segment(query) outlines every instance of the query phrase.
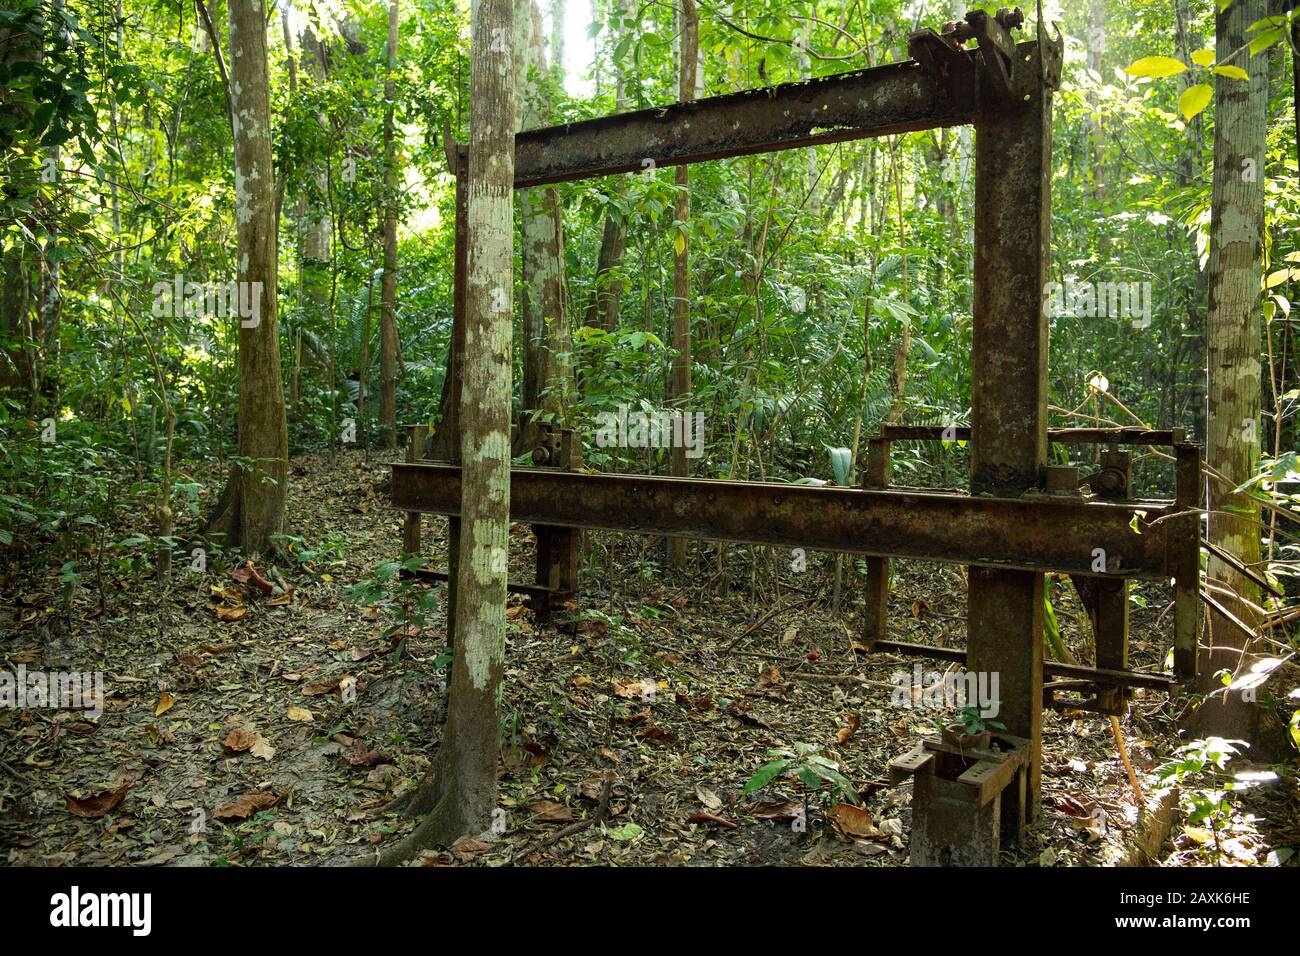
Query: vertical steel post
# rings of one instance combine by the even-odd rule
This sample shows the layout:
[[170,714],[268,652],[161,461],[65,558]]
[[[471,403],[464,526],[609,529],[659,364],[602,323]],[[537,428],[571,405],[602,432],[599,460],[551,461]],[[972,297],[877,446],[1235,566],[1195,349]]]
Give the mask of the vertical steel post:
[[[863,642],[869,651],[875,650],[875,643],[887,637],[887,609],[889,593],[890,558],[870,556],[864,559],[866,571],[866,584],[864,590],[863,621]],[[863,476],[863,487],[870,489],[887,489],[890,478],[890,441],[883,437],[874,437],[868,441],[867,460]]]
[[[1046,462],[1048,325],[1043,306],[1048,275],[1050,232],[1051,96],[1040,43],[1018,44],[1010,95],[1000,94],[981,70],[980,104],[976,124],[976,174],[972,381],[971,493],[1014,497],[1040,487]],[[1029,740],[1030,756],[1024,807],[1010,792],[1003,804],[1003,822],[1033,821],[1040,801],[1043,662],[1043,574],[970,567],[969,576],[967,669],[999,674],[999,719],[1011,733]]]
[[1184,443],[1175,445],[1176,467],[1176,505],[1189,513],[1178,520],[1178,533],[1170,535],[1170,540],[1175,582],[1175,602],[1174,675],[1185,686],[1194,689],[1198,668],[1198,647],[1202,614],[1202,606],[1199,593],[1200,575],[1200,529],[1204,479],[1201,474],[1201,448],[1197,443]]
[[[417,512],[408,512],[405,517],[403,529],[403,553],[409,555],[418,555],[421,550],[421,515]],[[408,444],[406,452],[406,462],[414,463],[424,456],[424,448],[428,433],[428,426],[421,424],[408,427]]]

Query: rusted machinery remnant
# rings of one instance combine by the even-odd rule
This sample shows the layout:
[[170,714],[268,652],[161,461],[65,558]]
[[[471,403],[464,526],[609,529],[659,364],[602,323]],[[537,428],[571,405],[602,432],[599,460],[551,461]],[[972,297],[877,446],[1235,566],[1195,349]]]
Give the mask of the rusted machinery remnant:
[[[910,776],[914,782],[909,862],[914,866],[997,866],[1002,839],[1015,843],[1022,841],[1026,822],[1023,812],[1030,754],[1028,740],[1004,734],[990,734],[988,741],[977,747],[965,747],[945,736],[924,738],[912,751],[890,763],[891,777],[896,783]],[[1006,793],[1017,808],[1014,817],[1005,817],[1000,810]]]
[[[576,470],[578,442],[550,435],[534,459],[545,466],[511,471],[511,517],[538,527],[538,584],[510,586],[548,603],[576,589],[578,529],[582,527],[866,554],[868,626],[877,647],[963,660],[969,671],[999,674],[1000,714],[1013,743],[1016,786],[1000,787],[993,798],[956,804],[983,820],[974,839],[1002,819],[1012,840],[1038,811],[1044,674],[1096,688],[1097,707],[1113,710],[1127,686],[1171,687],[1175,677],[1128,672],[1122,646],[1109,640],[1096,668],[1043,663],[1043,572],[1058,571],[1102,582],[1093,600],[1102,632],[1118,634],[1125,579],[1175,579],[1179,597],[1176,612],[1176,675],[1184,680],[1195,669],[1197,543],[1196,446],[1177,443],[1178,497],[1175,502],[1128,499],[1122,456],[1110,459],[1117,499],[1079,494],[1069,475],[1048,467],[1047,388],[1048,323],[1042,304],[1048,283],[1052,94],[1059,82],[1062,44],[1044,34],[1040,13],[1037,39],[1017,44],[1009,35],[1024,22],[1020,11],[970,12],[963,21],[912,36],[907,61],[806,81],[524,132],[516,136],[515,188],[968,123],[976,130],[972,390],[971,469],[968,492],[890,488],[887,439],[871,444],[862,489],[588,473]],[[448,164],[457,178],[455,306],[448,417],[434,443],[445,460],[393,464],[392,502],[401,510],[450,516],[450,578],[454,583],[461,492],[456,415],[461,393],[466,261],[465,150],[447,139]],[[969,565],[967,649],[924,648],[884,641],[889,557],[917,558]],[[916,808],[934,833],[948,803],[937,786],[917,791]],[[981,859],[995,860],[997,844],[984,843]],[[1105,552],[1104,571],[1096,571],[1096,551]],[[951,765],[935,757],[943,781]],[[1120,443],[1138,438],[1115,436],[1097,440]]]
[[[1130,428],[1049,428],[1048,440],[1065,444],[1104,444],[1096,472],[1080,477],[1075,466],[1048,465],[1045,475],[1046,493],[1057,499],[1077,501],[1085,500],[1130,503],[1143,512],[1151,503],[1131,498],[1131,453],[1118,445],[1173,447],[1175,460],[1175,500],[1159,502],[1164,523],[1170,524],[1166,579],[1174,578],[1174,664],[1173,675],[1128,672],[1128,579],[1142,577],[1125,558],[1095,538],[1089,568],[1069,571],[1093,629],[1096,667],[1091,669],[1051,662],[1044,665],[1051,680],[1044,684],[1044,707],[1123,715],[1132,686],[1171,690],[1195,677],[1199,599],[1197,574],[1201,456],[1199,444],[1185,441],[1183,429],[1153,430]],[[887,640],[888,558],[868,558],[863,641],[870,649],[963,661],[965,651]],[[969,441],[972,429],[952,426],[907,426],[884,424],[868,443],[866,483],[873,488],[889,488],[889,462],[892,443],[900,441]],[[1154,519],[1148,511],[1137,527]]]

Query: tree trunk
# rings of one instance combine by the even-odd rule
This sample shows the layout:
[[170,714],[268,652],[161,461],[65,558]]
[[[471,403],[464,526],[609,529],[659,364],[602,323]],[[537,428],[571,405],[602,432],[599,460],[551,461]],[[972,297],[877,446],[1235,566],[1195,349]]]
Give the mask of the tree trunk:
[[509,525],[513,235],[514,123],[515,77],[512,62],[513,0],[476,0],[472,9],[471,103],[468,184],[468,277],[466,293],[466,337],[461,408],[462,518],[456,586],[453,656],[446,724],[435,766],[412,801],[412,811],[430,811],[412,835],[380,859],[390,865],[429,845],[447,845],[462,836],[488,832],[496,804],[500,694],[505,642],[506,573]]
[[397,445],[396,400],[396,385],[398,341],[396,319],[398,167],[394,125],[395,84],[393,74],[396,69],[399,13],[398,0],[390,0],[388,25],[387,76],[385,82],[385,124],[384,129],[385,167],[384,267],[381,296],[381,341],[380,438],[383,448],[393,448]]
[[[1230,494],[1231,489],[1251,477],[1260,452],[1261,368],[1260,286],[1264,207],[1264,177],[1268,56],[1247,56],[1247,27],[1267,15],[1267,0],[1236,0],[1216,17],[1217,62],[1236,64],[1249,72],[1249,82],[1218,76],[1215,85],[1215,131],[1209,259],[1207,464],[1227,478],[1230,485],[1210,484],[1209,539],[1254,567],[1260,560],[1260,508],[1247,496]],[[1201,707],[1193,721],[1197,733],[1253,740],[1258,726],[1258,707],[1239,693],[1220,692]],[[1201,689],[1208,694],[1223,687],[1214,674],[1225,669],[1234,672],[1249,666],[1247,639],[1218,614],[1210,614],[1209,651],[1201,657]],[[1213,557],[1206,570],[1210,585],[1220,584],[1257,603],[1258,595],[1250,582]],[[1238,618],[1253,626],[1257,617],[1245,603],[1220,594],[1220,598]]]
[[[0,366],[0,390],[14,389],[20,392],[30,412],[35,413],[38,398],[35,341],[32,317],[34,271],[29,264],[38,258],[34,246],[26,241],[15,241],[3,252],[3,289],[0,293],[0,307],[3,311],[4,336],[7,340]],[[44,30],[38,13],[35,23],[12,29],[0,29],[0,54],[6,64],[40,59],[42,38],[34,30]],[[19,182],[30,177],[17,154],[5,157],[5,177],[8,182]],[[14,110],[17,114],[17,126],[21,131],[30,115],[24,106]],[[34,224],[29,221],[22,224],[29,233]],[[23,189],[33,184],[23,183]]]
[[239,379],[238,462],[208,530],[226,534],[225,543],[240,545],[249,555],[266,551],[283,526],[287,472],[287,434],[277,322],[277,231],[266,35],[267,27],[262,4],[253,0],[229,0],[229,28],[232,112],[231,118],[234,147],[239,297],[251,306],[250,315],[231,318],[239,323],[238,340]]
[[[586,316],[586,325],[613,332],[619,325],[623,284],[621,273],[626,246],[626,222],[621,214],[611,210],[606,214],[596,272]],[[626,35],[632,28],[627,26],[625,20],[635,20],[638,16],[636,0],[623,0],[620,14],[617,2],[613,6],[616,26],[614,32],[616,39]],[[616,112],[624,112],[629,108],[628,89],[628,72],[624,64],[616,63]],[[622,184],[616,181],[612,188],[618,195],[624,192]]]
[[[553,186],[521,191],[522,270],[524,353],[523,409],[527,412],[541,410],[549,420],[562,417],[572,375],[569,354],[572,348],[565,292],[563,245],[563,223],[558,192]],[[516,14],[529,17],[532,25],[529,45],[520,48],[522,63],[531,62],[531,69],[519,70],[525,81],[521,129],[529,129],[549,124],[552,106],[546,79],[552,74],[548,67],[540,7],[530,0]],[[531,446],[527,420],[520,429],[520,448]],[[524,31],[516,30],[516,37],[522,37]],[[528,60],[521,55],[528,50]]]
[[[676,193],[674,218],[679,232],[675,232],[673,335],[674,358],[672,363],[670,401],[683,415],[690,414],[685,407],[691,392],[691,350],[689,244],[686,233],[690,217],[689,166],[683,164],[675,168]],[[682,0],[679,65],[679,99],[684,102],[696,97],[699,19],[694,0]],[[671,453],[671,475],[685,478],[690,471],[685,442],[673,441]],[[669,567],[680,570],[686,563],[688,540],[670,536],[667,541]]]

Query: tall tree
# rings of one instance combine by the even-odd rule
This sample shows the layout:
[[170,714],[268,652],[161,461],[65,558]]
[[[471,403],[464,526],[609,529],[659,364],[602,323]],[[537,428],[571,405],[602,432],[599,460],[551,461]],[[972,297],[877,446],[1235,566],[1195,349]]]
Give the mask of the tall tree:
[[[522,394],[524,410],[540,410],[551,418],[561,416],[572,375],[570,357],[572,346],[565,290],[563,222],[558,191],[552,185],[520,192],[521,222],[522,313],[524,338],[524,375]],[[530,17],[531,26],[528,57],[520,56],[524,92],[520,128],[527,129],[548,125],[552,119],[551,84],[557,78],[548,66],[540,7],[532,0],[528,0],[516,14]],[[524,448],[531,444],[524,434],[529,429],[520,429]],[[516,28],[516,37],[522,37],[524,31]]]
[[[1268,56],[1248,56],[1248,27],[1267,15],[1267,0],[1235,0],[1216,14],[1216,53],[1218,64],[1234,64],[1248,71],[1249,80],[1216,77],[1214,151],[1209,251],[1207,464],[1225,480],[1209,484],[1209,539],[1251,566],[1260,562],[1260,511],[1250,497],[1231,493],[1252,476],[1260,453],[1261,375],[1261,279],[1264,224],[1264,181]],[[1259,708],[1236,693],[1221,693],[1210,698],[1197,713],[1197,730],[1250,741],[1255,735]],[[1222,689],[1215,672],[1242,666],[1247,637],[1220,615],[1210,615],[1209,646],[1201,663],[1203,691]],[[1257,617],[1247,602],[1258,598],[1252,583],[1213,557],[1206,568],[1210,588],[1223,587],[1242,595],[1246,601],[1220,595],[1238,619],[1253,625]]]
[[[622,272],[624,255],[626,250],[626,219],[611,203],[606,215],[591,294],[585,320],[587,325],[613,331],[619,324],[623,286]],[[615,28],[613,32],[617,44],[631,36],[639,21],[636,0],[614,0],[611,13]],[[629,108],[629,87],[632,77],[626,65],[627,57],[619,60],[615,65],[616,81],[615,108],[620,114]],[[622,182],[616,182],[613,188],[616,197],[626,194]]]
[[488,832],[496,805],[500,692],[504,660],[506,576],[509,535],[511,381],[515,92],[513,37],[513,0],[475,0],[472,7],[470,137],[468,158],[466,322],[462,394],[459,412],[462,478],[461,524],[454,619],[454,645],[446,722],[436,763],[410,804],[413,812],[429,812],[411,836],[382,857],[380,863],[396,863],[420,848]]
[[210,532],[224,532],[227,544],[238,544],[251,554],[266,550],[283,526],[287,473],[287,432],[277,320],[277,220],[268,75],[266,18],[261,0],[229,0],[229,21],[231,121],[234,147],[238,280],[241,300],[252,306],[250,314],[237,316],[239,365],[238,460],[208,528]]
[[[690,218],[689,166],[682,164],[675,168],[674,298],[672,343],[675,352],[672,364],[670,398],[687,415],[684,405],[692,391],[691,372],[690,282],[688,226]],[[693,100],[697,95],[697,68],[699,40],[699,19],[694,0],[681,0],[680,31],[680,48],[678,60],[678,92],[680,101]],[[671,453],[671,474],[685,478],[690,471],[685,442],[674,442]],[[685,565],[688,540],[671,536],[668,540],[668,564],[679,569]]]
[[398,167],[394,114],[396,92],[394,74],[396,69],[399,19],[399,0],[390,0],[388,26],[384,135],[385,163],[384,230],[384,265],[381,296],[381,376],[380,405],[381,441],[384,447],[396,447],[396,387],[398,340],[396,317],[397,251]]

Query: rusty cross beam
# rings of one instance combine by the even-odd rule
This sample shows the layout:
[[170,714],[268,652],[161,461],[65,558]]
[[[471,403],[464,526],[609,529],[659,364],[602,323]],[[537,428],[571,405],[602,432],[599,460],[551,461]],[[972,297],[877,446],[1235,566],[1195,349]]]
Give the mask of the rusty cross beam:
[[[593,474],[517,466],[511,472],[511,520],[536,524],[665,535],[959,563],[1021,571],[1093,573],[1094,549],[1104,548],[1111,576],[1160,580],[1170,575],[1164,521],[1135,532],[1136,519],[1148,523],[1173,511],[1170,501],[1110,502],[1040,496],[1004,498],[921,491],[894,491],[616,474]],[[392,502],[398,510],[457,516],[461,508],[460,468],[452,464],[393,463]]]
[[[618,114],[569,124],[520,132],[516,137],[515,187],[519,188],[795,148],[974,122],[975,86],[944,85],[912,59],[863,70]],[[457,146],[458,162],[463,163],[465,146]]]

